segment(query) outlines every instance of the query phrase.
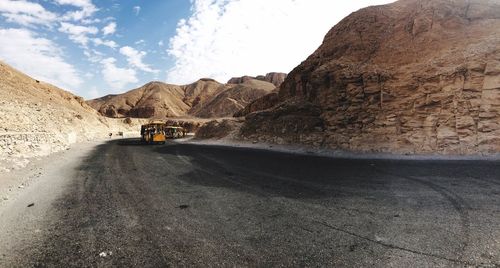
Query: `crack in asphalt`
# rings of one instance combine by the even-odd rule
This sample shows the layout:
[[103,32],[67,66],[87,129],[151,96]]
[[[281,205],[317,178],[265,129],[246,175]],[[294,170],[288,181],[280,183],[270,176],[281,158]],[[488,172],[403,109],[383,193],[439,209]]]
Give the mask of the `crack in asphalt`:
[[478,266],[478,264],[462,260],[454,259],[449,258],[435,254],[429,253],[424,252],[410,249],[387,243],[380,241],[375,240],[368,237],[364,236],[358,234],[332,225],[325,222],[317,221],[313,220],[311,221],[315,223],[334,230],[340,232],[362,239],[388,248],[399,250],[419,255],[431,257],[455,263],[463,264],[467,265]]
[[462,230],[462,234],[464,238],[461,246],[460,253],[462,257],[469,243],[470,237],[470,220],[468,212],[471,208],[464,199],[454,193],[443,187],[429,181],[411,176],[405,175],[393,174],[372,166],[372,168],[382,174],[395,178],[401,178],[424,185],[442,196],[450,203],[457,213],[460,218]]
[[[417,178],[408,176],[392,174],[372,166],[372,168],[382,174],[390,176],[394,178],[402,178],[422,184],[432,189],[449,201],[460,216],[462,222],[462,226],[466,230],[463,234],[468,242],[470,236],[468,230],[470,225],[469,221],[469,217],[466,209],[470,209],[466,202],[460,197],[450,192],[445,188],[430,182]],[[477,266],[479,264],[459,259],[454,259],[439,255],[411,249],[375,240],[359,234],[336,227],[325,222],[317,221],[311,221],[337,231],[348,234],[379,245],[389,248],[408,252],[419,255],[426,256],[461,264]],[[240,166],[238,168],[245,171],[247,173],[251,173],[260,176],[268,177],[282,181],[290,181],[301,184],[307,184],[316,188],[317,185],[313,183],[305,183],[301,181],[272,174],[257,171]],[[199,155],[216,164],[221,168],[227,170],[222,163],[203,154],[199,154]],[[253,190],[257,191],[255,188],[240,182],[237,183],[232,180],[227,180],[233,183],[247,187]],[[294,225],[297,227],[311,233],[312,231],[299,225]],[[462,254],[465,250],[467,245],[467,241],[462,247]],[[262,190],[257,192],[263,194]],[[340,207],[341,209],[345,209],[344,207]],[[181,156],[178,153],[177,156]]]

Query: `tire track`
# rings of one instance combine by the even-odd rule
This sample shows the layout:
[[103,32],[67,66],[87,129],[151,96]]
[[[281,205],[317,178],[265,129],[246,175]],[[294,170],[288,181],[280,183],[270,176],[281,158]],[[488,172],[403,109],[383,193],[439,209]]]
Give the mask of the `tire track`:
[[464,237],[462,244],[458,250],[456,254],[461,256],[462,261],[465,257],[464,254],[470,242],[470,217],[468,211],[472,209],[468,204],[463,198],[443,187],[431,182],[430,181],[406,175],[398,175],[390,173],[372,165],[373,170],[383,175],[391,177],[395,179],[404,179],[425,186],[439,194],[449,202],[457,213],[460,219],[462,232],[462,237]]
[[[446,261],[457,264],[476,266],[479,264],[463,260],[463,255],[461,259],[455,259],[440,255],[417,250],[399,246],[394,244],[376,240],[360,234],[329,224],[325,220],[321,221],[313,220],[309,222],[358,238],[389,249],[398,250],[414,254],[433,258]],[[461,254],[465,251],[469,236],[469,220],[466,208],[471,209],[463,204],[467,204],[463,199],[453,194],[448,193],[444,188],[426,181],[415,178],[404,178],[417,182],[426,186],[437,192],[448,200],[461,216],[462,226],[465,230],[466,242],[461,248]],[[246,174],[252,174],[282,181],[302,182],[303,181],[288,178],[272,174],[257,171],[239,166],[238,168]],[[226,169],[224,163],[216,160],[201,153],[198,153],[198,155],[213,163],[223,169]],[[377,169],[378,172],[397,179],[396,175],[383,172]],[[310,208],[307,209],[318,209],[317,207],[313,207],[306,203],[300,203]],[[320,184],[305,182],[310,186],[318,187]],[[323,212],[327,211],[331,213],[331,210],[327,208],[322,208]],[[253,190],[257,190],[254,187],[247,185],[247,187]],[[262,191],[259,193],[269,196],[269,194]],[[251,178],[247,175],[238,174],[247,178]],[[284,203],[280,200],[274,200],[277,202]],[[302,226],[296,226],[299,228],[306,228]],[[244,184],[240,182],[238,185]]]

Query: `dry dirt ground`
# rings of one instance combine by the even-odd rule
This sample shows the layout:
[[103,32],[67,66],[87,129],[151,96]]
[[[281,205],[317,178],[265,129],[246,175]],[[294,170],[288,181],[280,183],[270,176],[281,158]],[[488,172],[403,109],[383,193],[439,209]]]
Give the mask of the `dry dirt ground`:
[[116,138],[109,139],[105,139],[73,144],[66,149],[46,156],[41,156],[33,158],[24,162],[22,167],[14,168],[7,166],[11,172],[4,172],[0,173],[0,208],[11,202],[24,193],[28,189],[34,188],[30,186],[41,183],[51,185],[55,182],[53,177],[65,176],[64,172],[72,162],[78,163],[81,159],[79,157],[88,153],[90,149],[94,148],[95,146]]
[[29,174],[41,176],[0,207],[0,267],[84,267],[249,266],[412,267],[464,267],[471,266],[498,267],[500,263],[500,182],[497,175],[500,167],[496,161],[415,161],[333,158],[253,149],[176,143],[154,146],[143,146],[133,138],[97,144],[87,144],[49,157]]

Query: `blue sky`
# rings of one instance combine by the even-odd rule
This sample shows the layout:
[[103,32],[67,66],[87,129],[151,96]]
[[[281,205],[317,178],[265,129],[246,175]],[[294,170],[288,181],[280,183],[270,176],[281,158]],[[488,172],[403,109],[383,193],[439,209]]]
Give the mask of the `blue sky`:
[[0,60],[38,79],[43,80],[87,98],[99,97],[107,94],[124,92],[153,80],[179,84],[191,83],[202,77],[210,77],[223,82],[233,76],[264,74],[271,71],[288,72],[296,66],[318,47],[327,31],[341,19],[357,9],[370,5],[388,3],[392,0],[360,0],[356,1],[306,0],[123,0],[0,0]]

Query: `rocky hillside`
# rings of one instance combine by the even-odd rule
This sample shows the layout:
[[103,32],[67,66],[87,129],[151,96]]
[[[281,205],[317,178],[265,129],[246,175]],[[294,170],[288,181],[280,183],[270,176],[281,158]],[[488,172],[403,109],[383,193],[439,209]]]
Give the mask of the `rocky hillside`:
[[287,75],[286,73],[282,73],[272,72],[265,75],[260,75],[256,77],[246,76],[238,77],[234,77],[230,79],[227,83],[230,84],[240,84],[253,79],[268,82],[273,84],[277,87],[279,87],[284,81]]
[[500,30],[500,2],[492,0],[402,0],[392,4],[365,8],[352,14],[333,27],[325,37],[322,45],[306,60],[292,71],[281,86],[274,107],[249,114],[240,134],[243,138],[280,143],[297,143],[345,150],[408,153],[426,153],[463,154],[500,152]]
[[241,109],[232,116],[237,117],[242,117],[254,112],[259,111],[265,110],[273,107],[279,103],[279,99],[277,90],[273,90],[273,92],[256,99],[248,104],[248,105]]
[[97,99],[87,101],[87,103],[102,114],[109,117],[159,118],[192,116],[204,118],[219,117],[226,117],[231,116],[254,100],[267,94],[277,87],[272,83],[250,78],[243,82],[236,84],[222,84],[212,79],[201,79],[192,84],[180,86],[176,85],[171,85],[160,82],[151,82],[141,87],[119,95],[110,95]]
[[182,100],[185,103],[190,107],[184,114],[195,114],[204,107],[204,106],[212,97],[217,95],[226,90],[226,86],[212,79],[203,78],[194,83],[184,86],[183,85],[184,96]]
[[101,116],[93,109],[84,102],[82,98],[43,82],[34,79],[18,71],[4,63],[0,62],[0,171],[22,166],[30,157],[43,156],[67,148],[70,144],[80,141],[106,137],[109,132],[124,131],[132,131],[133,127],[116,120],[107,119]]
[[206,104],[201,106],[199,110],[191,114],[198,117],[205,118],[224,117],[233,116],[234,113],[242,109],[252,101],[268,94],[275,89],[274,85],[270,83],[253,79],[251,79],[239,84],[229,86],[226,90],[209,99]]
[[87,103],[104,115],[108,117],[135,117],[142,118],[174,116],[184,115],[190,108],[187,104],[182,101],[184,97],[184,91],[180,86],[170,85],[160,82],[151,82],[139,88],[130,91],[124,94],[116,95],[108,95],[101,98],[88,101]]

